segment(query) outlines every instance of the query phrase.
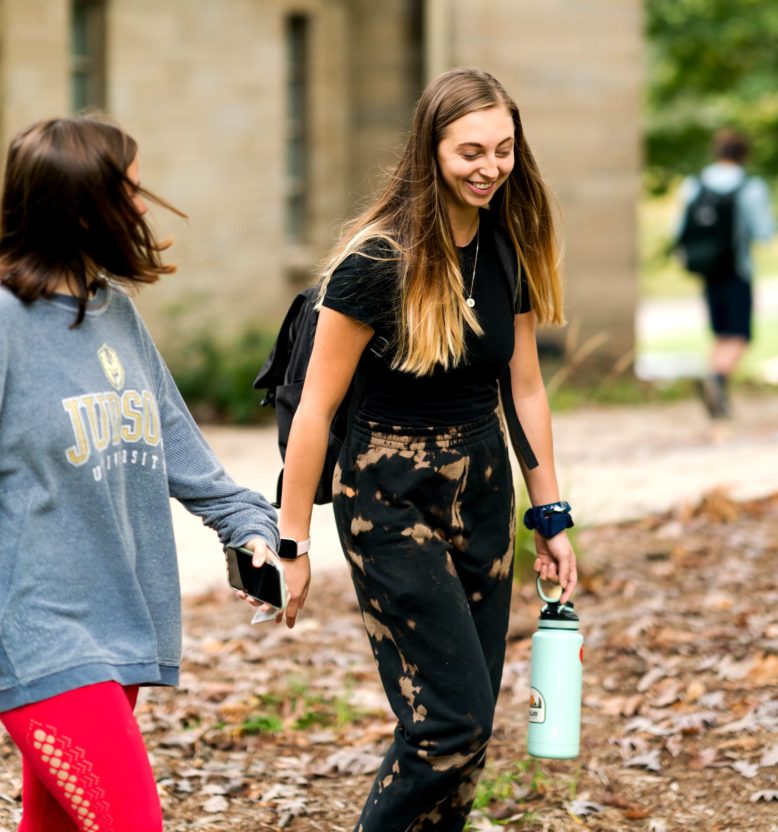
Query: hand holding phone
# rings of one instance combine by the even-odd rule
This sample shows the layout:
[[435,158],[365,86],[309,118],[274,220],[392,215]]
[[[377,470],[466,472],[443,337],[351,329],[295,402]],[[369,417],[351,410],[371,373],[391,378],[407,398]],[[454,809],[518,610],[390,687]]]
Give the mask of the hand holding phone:
[[224,549],[227,562],[229,584],[234,588],[259,601],[263,606],[259,608],[250,622],[255,623],[273,619],[286,608],[288,598],[283,567],[271,558],[259,567],[253,565],[253,553],[249,548],[228,546]]

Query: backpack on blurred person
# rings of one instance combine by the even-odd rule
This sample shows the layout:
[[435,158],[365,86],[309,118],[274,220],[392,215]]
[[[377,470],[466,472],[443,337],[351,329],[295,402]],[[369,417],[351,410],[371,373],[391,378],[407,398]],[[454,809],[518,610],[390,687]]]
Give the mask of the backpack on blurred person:
[[675,247],[681,261],[686,270],[699,275],[710,281],[717,282],[733,278],[736,274],[735,223],[738,196],[747,180],[729,192],[721,193],[708,187],[698,180],[699,191],[686,207]]

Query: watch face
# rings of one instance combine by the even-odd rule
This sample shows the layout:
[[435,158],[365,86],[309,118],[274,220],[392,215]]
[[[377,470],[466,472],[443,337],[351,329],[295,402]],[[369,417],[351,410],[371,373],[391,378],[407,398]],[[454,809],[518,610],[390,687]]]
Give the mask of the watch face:
[[296,559],[298,555],[298,545],[296,540],[281,538],[280,543],[278,555],[282,558],[285,559]]

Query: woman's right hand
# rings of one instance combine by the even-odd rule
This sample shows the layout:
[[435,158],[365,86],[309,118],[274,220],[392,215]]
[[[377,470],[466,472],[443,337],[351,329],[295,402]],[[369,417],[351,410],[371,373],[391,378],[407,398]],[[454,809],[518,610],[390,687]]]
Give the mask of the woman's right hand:
[[288,601],[286,609],[275,620],[280,623],[285,617],[288,628],[294,627],[299,612],[304,606],[308,593],[311,578],[310,559],[306,553],[293,560],[284,560],[283,564],[288,592]]
[[[360,359],[373,333],[372,328],[339,312],[323,307],[320,311],[311,355],[300,401],[292,422],[286,448],[279,527],[281,537],[300,541],[309,537],[312,511],[317,485],[322,475],[332,420],[348,389]],[[289,596],[286,612],[277,616],[278,623],[285,618],[288,627],[293,627],[307,597],[311,574],[308,554],[283,562]]]
[[542,580],[559,583],[563,592],[559,603],[564,604],[570,599],[577,585],[577,567],[576,556],[571,544],[565,532],[561,532],[549,539],[543,538],[536,530],[535,535],[536,559],[534,565],[534,569]]

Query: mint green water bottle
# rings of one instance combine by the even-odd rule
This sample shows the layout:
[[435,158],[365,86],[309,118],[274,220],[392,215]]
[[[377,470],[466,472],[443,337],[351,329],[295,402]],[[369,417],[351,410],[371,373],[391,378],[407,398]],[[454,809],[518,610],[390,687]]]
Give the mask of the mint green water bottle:
[[534,757],[561,759],[575,758],[579,755],[583,654],[583,638],[579,631],[579,619],[573,608],[572,601],[560,606],[558,599],[561,595],[561,589],[556,599],[545,594],[539,578],[537,584],[538,593],[545,604],[540,613],[538,629],[532,637],[531,654],[531,683],[528,737],[528,753]]

